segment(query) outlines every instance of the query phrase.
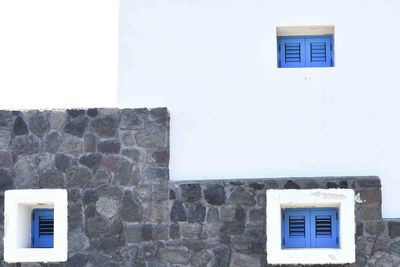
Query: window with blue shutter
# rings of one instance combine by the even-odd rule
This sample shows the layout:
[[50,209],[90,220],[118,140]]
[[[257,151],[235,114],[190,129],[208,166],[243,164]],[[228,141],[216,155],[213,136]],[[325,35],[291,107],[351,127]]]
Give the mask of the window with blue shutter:
[[32,248],[52,248],[54,240],[54,209],[34,209],[32,212]]
[[338,208],[291,208],[282,210],[282,248],[339,248],[339,233]]
[[334,66],[333,57],[333,36],[328,35],[326,36],[290,36],[278,37],[278,67],[283,68],[291,68],[314,67],[330,67]]

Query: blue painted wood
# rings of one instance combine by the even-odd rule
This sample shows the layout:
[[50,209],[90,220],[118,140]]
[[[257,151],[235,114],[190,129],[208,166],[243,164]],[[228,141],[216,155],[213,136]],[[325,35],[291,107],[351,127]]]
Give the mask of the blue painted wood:
[[319,37],[308,37],[305,39],[306,47],[306,67],[329,67],[333,66],[333,62],[332,40],[332,36],[321,36],[323,37],[317,36]]
[[282,247],[285,248],[335,248],[339,247],[339,222],[337,218],[338,210],[337,208],[291,208],[282,210],[282,240],[283,238]]
[[292,68],[305,67],[305,39],[303,38],[299,38],[283,37],[279,39],[279,66],[283,68]]
[[333,40],[333,36],[329,35],[322,36],[292,36],[278,37],[278,67],[283,68],[291,68],[314,67],[330,67],[334,66]]
[[305,210],[297,209],[287,209],[283,211],[284,214],[283,218],[284,236],[284,241],[283,248],[300,248],[309,247],[310,239],[310,230],[309,232],[310,227],[309,212]]
[[311,226],[311,231],[312,235],[311,240],[311,247],[320,248],[336,248],[339,246],[338,241],[338,230],[337,209],[333,208],[329,209],[322,209],[310,210]]
[[32,232],[32,248],[52,248],[54,241],[54,209],[34,209],[32,212],[32,224],[31,228]]

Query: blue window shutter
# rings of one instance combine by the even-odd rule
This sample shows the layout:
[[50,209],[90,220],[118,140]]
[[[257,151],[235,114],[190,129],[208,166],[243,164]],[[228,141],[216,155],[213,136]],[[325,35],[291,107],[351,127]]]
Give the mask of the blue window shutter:
[[310,246],[310,228],[309,211],[302,209],[287,209],[283,211],[283,248],[302,248]]
[[278,37],[278,61],[279,67],[286,68],[297,68],[306,66],[306,61],[305,40],[304,38],[284,37]]
[[333,66],[333,57],[332,36],[323,36],[317,37],[315,36],[305,37],[306,63],[306,67],[329,67]]
[[52,248],[54,241],[54,209],[34,209],[32,212],[32,248]]
[[336,248],[339,246],[338,241],[338,213],[337,209],[333,208],[327,209],[310,209],[311,223],[310,221],[311,229],[311,247],[320,248]]

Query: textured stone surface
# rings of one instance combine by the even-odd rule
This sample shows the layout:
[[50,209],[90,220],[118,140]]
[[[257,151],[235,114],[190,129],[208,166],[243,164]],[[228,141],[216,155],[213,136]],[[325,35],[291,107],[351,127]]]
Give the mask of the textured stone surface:
[[14,138],[13,143],[13,149],[16,154],[21,155],[30,155],[36,153],[38,153],[40,149],[40,142],[38,138],[32,135],[25,136],[24,134],[23,136],[18,136]]
[[25,135],[29,133],[27,125],[23,118],[18,116],[15,120],[14,123],[13,127],[13,131],[16,136],[21,135]]
[[181,193],[181,200],[185,202],[193,202],[200,199],[201,197],[201,188],[199,184],[182,184],[184,185],[180,185]]
[[216,205],[221,205],[225,203],[225,197],[226,199],[224,187],[220,185],[214,185],[216,184],[212,185],[207,185],[206,189],[204,191],[204,195],[206,200],[209,204]]
[[[267,266],[265,248],[265,207],[266,203],[265,190],[289,188],[352,188],[358,193],[365,202],[356,204],[356,216],[357,262],[353,266],[397,266],[400,253],[400,220],[381,220],[381,205],[380,180],[376,177],[361,177],[228,180],[179,182],[168,181],[169,175],[168,167],[169,157],[168,137],[169,117],[167,110],[162,109],[140,109],[131,110],[103,109],[57,111],[0,112],[0,239],[4,236],[3,223],[4,190],[28,188],[68,188],[68,259],[67,263],[41,264],[19,264],[23,266],[48,266],[169,267]],[[0,266],[4,266],[2,258],[3,243],[0,241]]]

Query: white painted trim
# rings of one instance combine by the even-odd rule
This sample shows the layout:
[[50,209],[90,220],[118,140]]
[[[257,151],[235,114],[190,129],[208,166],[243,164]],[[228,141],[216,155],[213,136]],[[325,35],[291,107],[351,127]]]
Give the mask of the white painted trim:
[[[350,189],[322,189],[300,190],[290,189],[288,190],[267,190],[266,195],[267,200],[266,215],[267,249],[267,259],[269,264],[332,264],[355,263],[355,226],[354,203],[354,191]],[[281,242],[281,209],[284,208],[292,208],[303,207],[339,207],[339,224],[340,230],[339,234],[340,244],[340,248],[334,249],[328,248],[324,249],[320,248],[296,249],[282,249]]]
[[[24,190],[7,190],[5,194],[4,233],[4,257],[5,261],[10,263],[17,262],[62,262],[67,260],[68,248],[68,239],[67,235],[68,231],[67,211],[68,205],[67,190],[63,189],[28,189]],[[30,248],[31,242],[31,213],[33,208],[54,208],[54,248]]]

